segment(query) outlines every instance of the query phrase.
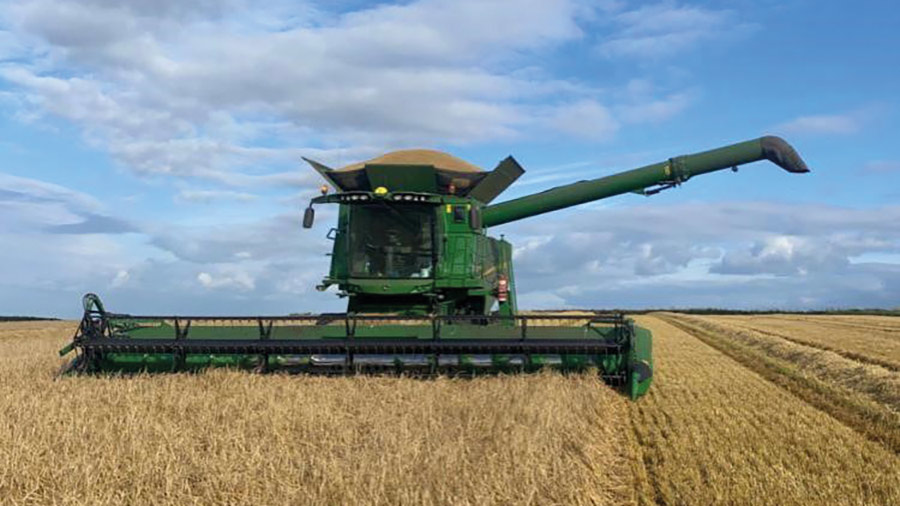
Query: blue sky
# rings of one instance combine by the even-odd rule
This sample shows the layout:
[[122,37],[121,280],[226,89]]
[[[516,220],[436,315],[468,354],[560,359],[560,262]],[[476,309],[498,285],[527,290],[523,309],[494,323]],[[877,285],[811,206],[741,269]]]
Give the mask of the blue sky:
[[505,196],[512,197],[766,134],[782,135],[798,148],[814,172],[795,177],[766,162],[706,176],[652,198],[628,195],[496,228],[515,245],[518,288],[525,307],[664,307],[807,308],[900,306],[900,98],[900,9],[890,2],[741,1],[719,2],[533,1],[291,2],[205,1],[13,0],[0,5],[0,294],[0,314],[77,315],[80,294],[95,290],[121,312],[210,313],[273,313],[342,310],[342,300],[312,288],[327,270],[329,211],[322,208],[312,232],[299,228],[300,211],[320,183],[301,155],[339,166],[407,146],[444,149],[488,169],[510,153],[529,171]]

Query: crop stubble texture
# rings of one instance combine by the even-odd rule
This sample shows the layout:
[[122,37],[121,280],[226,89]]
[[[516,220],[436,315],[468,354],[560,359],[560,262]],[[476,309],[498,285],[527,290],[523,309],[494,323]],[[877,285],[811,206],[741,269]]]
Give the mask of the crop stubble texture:
[[[23,504],[195,503],[442,504],[612,504],[629,502],[675,504],[900,504],[900,462],[895,454],[844,423],[666,321],[667,315],[638,317],[655,335],[656,376],[649,396],[630,404],[590,377],[532,376],[428,381],[398,378],[331,378],[260,376],[242,372],[217,371],[196,375],[50,379],[58,362],[52,354],[74,331],[74,324],[5,324],[0,331],[0,503]],[[749,348],[734,328],[718,337]]]
[[592,376],[564,377],[552,374],[526,376],[428,380],[372,377],[333,378],[268,375],[219,370],[201,374],[122,377],[69,377],[54,381],[55,350],[71,336],[73,324],[5,324],[0,330],[0,504],[609,504],[630,503],[633,492],[628,463],[627,402]]
[[655,316],[641,316],[639,322],[653,331],[656,373],[653,387],[647,397],[631,406],[632,422],[643,467],[637,473],[641,502],[671,504],[900,504],[900,461],[895,454],[738,363],[689,334]]
[[900,372],[900,317],[856,316],[834,315],[759,315],[743,316],[705,316],[704,319],[716,323],[748,329],[826,350],[833,351],[851,359],[882,366]]
[[815,346],[801,344],[801,340],[783,338],[771,333],[714,321],[706,317],[660,313],[659,316],[706,342],[816,407],[825,411],[867,437],[884,445],[895,453],[900,453],[900,372],[874,364],[856,361],[844,355]]

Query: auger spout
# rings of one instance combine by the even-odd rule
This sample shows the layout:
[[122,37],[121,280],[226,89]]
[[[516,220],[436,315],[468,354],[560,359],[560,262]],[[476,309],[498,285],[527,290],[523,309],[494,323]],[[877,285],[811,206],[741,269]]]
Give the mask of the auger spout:
[[486,207],[483,213],[483,224],[488,227],[504,224],[537,215],[629,192],[635,192],[650,195],[685,182],[692,177],[761,160],[769,160],[790,173],[810,172],[800,155],[784,140],[775,136],[765,136],[760,138],[690,155],[678,156],[659,163],[592,180],[581,181]]

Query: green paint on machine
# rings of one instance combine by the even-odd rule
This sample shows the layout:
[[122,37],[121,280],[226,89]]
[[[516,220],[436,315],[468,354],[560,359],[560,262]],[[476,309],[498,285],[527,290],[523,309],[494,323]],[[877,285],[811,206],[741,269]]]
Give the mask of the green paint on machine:
[[314,198],[304,216],[304,228],[314,225],[313,205],[338,204],[338,224],[328,235],[334,241],[329,272],[317,289],[336,287],[339,296],[348,298],[347,313],[289,317],[137,316],[108,313],[96,295],[85,295],[83,321],[71,345],[61,351],[79,351],[68,369],[74,372],[180,371],[222,366],[268,371],[340,373],[382,371],[429,374],[528,371],[549,367],[569,371],[593,369],[634,399],[646,393],[653,378],[652,335],[622,315],[596,312],[522,315],[517,308],[511,243],[487,235],[487,228],[628,192],[650,195],[681,184],[694,176],[767,158],[792,174],[809,171],[799,156],[785,141],[773,136],[673,159],[599,179],[583,181],[497,204],[490,203],[525,172],[511,156],[489,173],[444,153],[422,150],[402,151],[336,170],[308,161],[336,191]]

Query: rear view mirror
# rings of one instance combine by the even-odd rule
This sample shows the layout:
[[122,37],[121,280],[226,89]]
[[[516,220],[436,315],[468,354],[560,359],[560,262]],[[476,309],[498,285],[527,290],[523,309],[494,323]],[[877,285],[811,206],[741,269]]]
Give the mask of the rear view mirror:
[[481,214],[479,209],[473,205],[469,211],[469,221],[470,227],[474,230],[478,230],[482,228]]
[[315,213],[313,208],[310,204],[310,206],[306,208],[304,213],[303,220],[303,227],[308,229],[312,227],[314,222]]

